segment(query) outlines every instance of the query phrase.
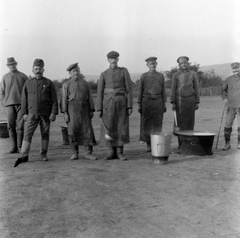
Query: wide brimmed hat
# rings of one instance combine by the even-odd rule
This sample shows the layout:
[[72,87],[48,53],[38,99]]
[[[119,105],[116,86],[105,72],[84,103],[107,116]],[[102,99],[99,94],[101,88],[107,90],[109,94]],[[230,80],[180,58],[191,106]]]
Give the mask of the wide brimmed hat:
[[14,58],[15,57],[9,57],[11,58],[7,58],[7,66],[10,65],[17,64],[17,63]]

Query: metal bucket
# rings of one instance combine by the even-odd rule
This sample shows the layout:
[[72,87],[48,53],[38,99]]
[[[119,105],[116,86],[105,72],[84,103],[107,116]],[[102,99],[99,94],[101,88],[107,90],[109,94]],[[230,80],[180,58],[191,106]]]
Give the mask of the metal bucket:
[[7,127],[7,121],[0,121],[0,138],[8,138],[9,137],[9,133]]
[[163,133],[159,133],[157,134],[151,134],[151,145],[152,157],[162,159],[168,160],[167,159],[169,156],[171,144],[171,136],[172,135]]
[[67,126],[61,126],[62,135],[63,141],[63,145],[69,145],[68,131]]

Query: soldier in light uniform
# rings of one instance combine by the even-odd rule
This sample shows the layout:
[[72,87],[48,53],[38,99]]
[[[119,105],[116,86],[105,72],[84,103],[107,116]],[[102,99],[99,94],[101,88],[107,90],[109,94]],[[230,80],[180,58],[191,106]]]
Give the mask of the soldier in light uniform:
[[140,141],[143,141],[147,143],[147,152],[151,152],[151,146],[150,133],[159,133],[162,131],[163,115],[167,109],[165,104],[167,100],[165,86],[164,75],[156,71],[157,63],[157,57],[150,57],[145,60],[148,63],[146,64],[149,69],[149,71],[141,75],[138,91],[138,101],[137,99],[138,107],[138,111],[141,115],[140,122]]
[[179,70],[173,75],[172,80],[171,95],[170,100],[172,104],[172,110],[176,110],[178,126],[179,126],[181,130],[194,130],[195,118],[195,112],[199,107],[200,100],[199,91],[199,87],[198,74],[192,70],[189,69],[189,58],[185,56],[182,56],[177,59],[177,61],[179,64]]
[[128,159],[123,155],[124,144],[130,143],[129,136],[129,116],[131,115],[133,106],[132,89],[132,82],[128,71],[126,68],[118,66],[119,57],[119,53],[115,51],[112,51],[107,54],[107,59],[110,65],[110,67],[102,73],[98,82],[97,99],[97,112],[100,118],[101,118],[108,129],[109,135],[114,141],[106,141],[104,136],[105,132],[103,125],[101,128],[100,145],[105,145],[109,146],[110,151],[110,155],[105,159],[109,160],[116,159],[124,160]]
[[88,84],[84,79],[80,71],[80,66],[79,68],[78,63],[74,63],[67,68],[67,70],[71,76],[70,80],[69,80],[63,84],[62,91],[61,110],[64,114],[64,119],[68,126],[69,143],[72,150],[73,154],[70,159],[75,160],[79,159],[78,145],[85,145],[85,159],[94,160],[98,158],[92,154],[93,146],[96,145],[96,142],[92,126],[92,119],[95,111],[94,104],[91,94],[90,88]]
[[9,153],[16,153],[20,152],[23,138],[24,130],[24,122],[21,110],[21,96],[24,84],[28,79],[26,75],[21,72],[17,70],[17,63],[13,57],[7,59],[7,65],[10,71],[10,72],[4,75],[2,81],[1,86],[1,90],[2,98],[4,102],[4,106],[6,107],[7,115],[7,119],[9,135],[11,141],[12,147]]
[[238,133],[238,137],[237,148],[240,149],[240,63],[236,62],[231,64],[233,75],[227,78],[224,83],[222,89],[222,97],[224,101],[227,108],[226,119],[224,130],[225,144],[223,150],[227,150],[231,148],[230,139],[232,130],[232,126],[235,118],[237,115],[238,130],[237,128]]
[[56,117],[58,113],[58,104],[56,92],[55,87],[51,80],[47,78],[43,77],[44,67],[44,63],[42,59],[36,59],[33,64],[32,72],[33,72],[35,76],[27,81],[24,86],[21,101],[21,108],[23,116],[25,121],[24,136],[21,151],[22,157],[17,159],[13,167],[19,166],[18,165],[23,162],[27,162],[33,135],[39,123],[40,126],[41,136],[41,145],[40,156],[43,161],[47,161],[48,159],[47,155],[49,143],[50,130],[50,126],[51,122],[55,121]]

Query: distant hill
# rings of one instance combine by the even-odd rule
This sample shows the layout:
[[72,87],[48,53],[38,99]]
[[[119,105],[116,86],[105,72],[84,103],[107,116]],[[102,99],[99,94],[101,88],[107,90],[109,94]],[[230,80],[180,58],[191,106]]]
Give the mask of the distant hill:
[[[221,77],[223,79],[225,79],[232,74],[231,67],[231,63],[225,63],[223,64],[210,65],[204,66],[200,66],[200,70],[203,71],[207,71],[213,69],[217,75]],[[89,81],[94,80],[96,83],[100,76],[101,75],[85,75],[87,81]],[[138,78],[139,80],[142,73],[130,73],[132,81],[135,82]],[[165,73],[166,71],[161,72],[165,75]]]

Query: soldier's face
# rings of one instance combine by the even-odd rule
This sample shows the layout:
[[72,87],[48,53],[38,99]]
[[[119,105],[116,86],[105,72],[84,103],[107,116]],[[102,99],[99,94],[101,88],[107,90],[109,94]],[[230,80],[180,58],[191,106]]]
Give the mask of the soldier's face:
[[181,60],[179,63],[179,65],[183,70],[188,69],[189,64],[187,60]]
[[34,73],[35,77],[42,77],[43,76],[44,68],[43,68],[39,66],[33,66],[32,72]]
[[149,61],[147,64],[148,67],[150,71],[152,71],[156,70],[157,64],[157,62],[155,61]]
[[234,75],[238,75],[240,71],[240,69],[239,68],[236,68],[232,69],[232,71]]
[[12,65],[8,65],[8,69],[9,68],[11,72],[15,72],[17,69],[17,64],[10,64]]
[[118,65],[119,58],[108,58],[108,62],[109,62],[111,68],[113,68],[113,69],[117,67]]
[[73,69],[68,73],[72,76],[70,77],[74,79],[80,78],[81,74],[80,67],[77,67]]

